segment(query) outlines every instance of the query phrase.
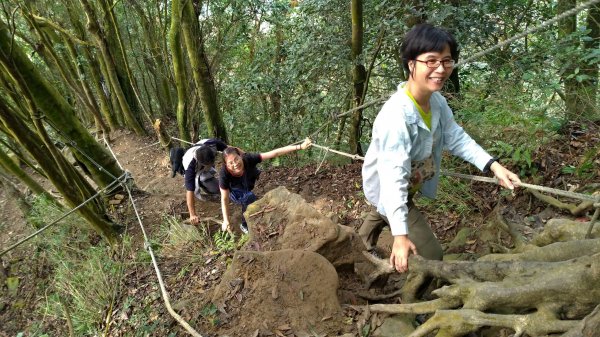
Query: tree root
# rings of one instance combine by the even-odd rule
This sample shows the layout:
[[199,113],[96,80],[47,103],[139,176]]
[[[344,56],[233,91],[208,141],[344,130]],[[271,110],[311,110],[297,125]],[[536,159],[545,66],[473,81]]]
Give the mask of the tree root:
[[375,269],[367,275],[365,281],[367,288],[370,288],[373,283],[381,277],[387,275],[394,273],[395,271],[394,267],[386,260],[375,257],[367,251],[362,251],[364,257],[374,265]]
[[[600,300],[600,289],[595,285],[600,284],[600,253],[566,261],[554,262],[518,261],[484,262],[480,261],[470,262],[466,261],[448,262],[426,260],[417,256],[411,257],[409,261],[410,273],[417,276],[409,277],[403,291],[419,288],[416,284],[410,284],[411,279],[417,280],[433,276],[453,283],[431,292],[439,298],[428,302],[405,304],[379,304],[368,306],[374,312],[419,314],[433,312],[437,313],[413,333],[411,337],[423,336],[430,332],[440,329],[437,336],[459,336],[476,330],[483,326],[491,326],[512,328],[518,337],[524,333],[533,336],[538,336],[571,330],[579,323],[575,320],[586,315]],[[533,312],[525,315],[507,314],[497,314],[498,311],[510,313],[519,312]],[[461,308],[454,310],[444,309]]]
[[512,315],[488,314],[477,310],[467,309],[459,310],[439,310],[428,320],[422,325],[417,328],[409,337],[420,337],[428,335],[431,332],[438,330],[437,337],[459,337],[485,326],[512,328],[515,332],[515,336],[521,336],[525,333],[531,336],[543,336],[552,333],[563,332],[567,331],[577,325],[578,321],[568,320],[559,320],[550,313],[546,312],[539,312],[523,315]]
[[516,224],[506,221],[503,216],[501,210],[500,204],[498,204],[492,212],[494,215],[492,219],[492,225],[501,229],[508,233],[511,237],[514,245],[514,251],[521,251],[525,249],[526,243],[526,239],[519,231]]
[[358,296],[364,299],[371,301],[380,301],[385,300],[396,297],[401,295],[402,291],[401,289],[388,294],[377,295],[371,294],[367,292],[360,292],[359,291]]
[[598,332],[600,332],[600,304],[594,310],[579,323],[574,327],[560,337],[592,337],[597,336]]
[[573,216],[579,216],[583,214],[593,207],[594,203],[593,201],[583,201],[577,205],[565,203],[553,197],[545,195],[537,191],[530,189],[526,190],[533,195],[538,199],[560,209],[569,211]]
[[438,311],[444,309],[451,309],[460,306],[460,301],[439,299],[429,301],[416,303],[398,304],[374,304],[368,306],[370,311],[375,312],[393,314],[424,314]]
[[521,253],[511,254],[490,254],[482,257],[477,261],[543,261],[548,262],[563,261],[587,255],[595,254],[600,252],[600,239],[590,239],[586,240],[582,240],[563,242],[558,242],[547,245],[543,247],[538,247],[527,250]]

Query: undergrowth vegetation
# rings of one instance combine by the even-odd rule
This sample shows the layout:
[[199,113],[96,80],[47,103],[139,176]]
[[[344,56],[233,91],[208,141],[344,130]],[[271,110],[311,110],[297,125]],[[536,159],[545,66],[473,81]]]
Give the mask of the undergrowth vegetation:
[[[52,272],[45,289],[45,298],[38,307],[40,317],[49,317],[65,323],[70,333],[78,336],[91,335],[102,335],[103,326],[114,308],[121,283],[124,265],[115,257],[120,254],[104,244],[92,244],[100,240],[86,228],[82,227],[84,221],[76,214],[71,214],[48,229],[45,234],[34,238],[36,247],[35,254],[37,258],[43,260]],[[51,219],[58,219],[64,211],[44,198],[35,198],[28,220],[32,223],[45,224]],[[37,323],[38,327],[33,327],[33,336],[48,336],[41,329],[43,321]],[[127,247],[129,240],[124,238],[121,247]]]

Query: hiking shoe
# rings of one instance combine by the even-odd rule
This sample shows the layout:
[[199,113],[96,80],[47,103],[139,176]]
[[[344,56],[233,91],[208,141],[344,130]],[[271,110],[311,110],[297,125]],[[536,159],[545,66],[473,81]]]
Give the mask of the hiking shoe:
[[383,259],[383,258],[376,249],[371,249],[373,250],[369,250],[369,253],[374,257],[378,259]]
[[244,234],[248,234],[248,227],[246,223],[241,223],[240,225],[240,229]]

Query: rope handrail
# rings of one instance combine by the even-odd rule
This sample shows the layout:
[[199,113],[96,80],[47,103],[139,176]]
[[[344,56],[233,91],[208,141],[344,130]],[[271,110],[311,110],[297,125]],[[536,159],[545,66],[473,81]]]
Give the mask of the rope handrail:
[[43,232],[52,226],[65,218],[83,206],[97,197],[110,188],[118,182],[123,178],[127,176],[128,173],[126,172],[103,189],[99,191],[95,194],[76,207],[65,213],[60,217],[49,224],[16,243],[12,245],[0,253],[0,257],[36,236]]
[[[530,184],[521,182],[518,186],[540,191],[546,192],[577,199],[595,202],[594,207],[600,207],[600,204],[595,204],[600,202],[600,197],[593,197],[595,196],[574,192],[561,190],[543,186]],[[498,180],[495,178],[448,172],[449,171],[441,171],[440,173],[446,176],[449,176],[483,182],[498,184]],[[312,146],[331,152],[357,160],[364,160],[364,157],[335,150],[327,147],[312,143]]]
[[[129,186],[127,184],[123,184],[128,194],[128,197],[133,209],[144,238],[144,247],[148,252],[151,258],[154,269],[157,276],[162,297],[168,312],[188,333],[195,337],[203,337],[199,333],[184,320],[172,307],[170,301],[170,297],[167,291],[155,256],[144,226],[142,222]],[[106,146],[107,146],[120,167],[122,167],[106,139],[105,140]]]
[[600,0],[591,0],[576,7],[564,12],[557,16],[538,25],[524,31],[504,41],[484,50],[477,53],[456,64],[455,67],[459,67],[485,55],[496,49],[500,48],[513,42],[530,34],[540,30],[556,22],[561,20],[566,17],[577,13],[599,2]]

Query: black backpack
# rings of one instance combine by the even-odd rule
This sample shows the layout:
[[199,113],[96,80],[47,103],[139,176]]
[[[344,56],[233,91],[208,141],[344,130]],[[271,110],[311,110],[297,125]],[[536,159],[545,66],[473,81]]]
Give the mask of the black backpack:
[[182,161],[186,150],[183,148],[179,147],[175,147],[170,149],[170,160],[172,173],[171,177],[175,177],[177,173],[181,174],[183,176],[185,171],[183,165]]

